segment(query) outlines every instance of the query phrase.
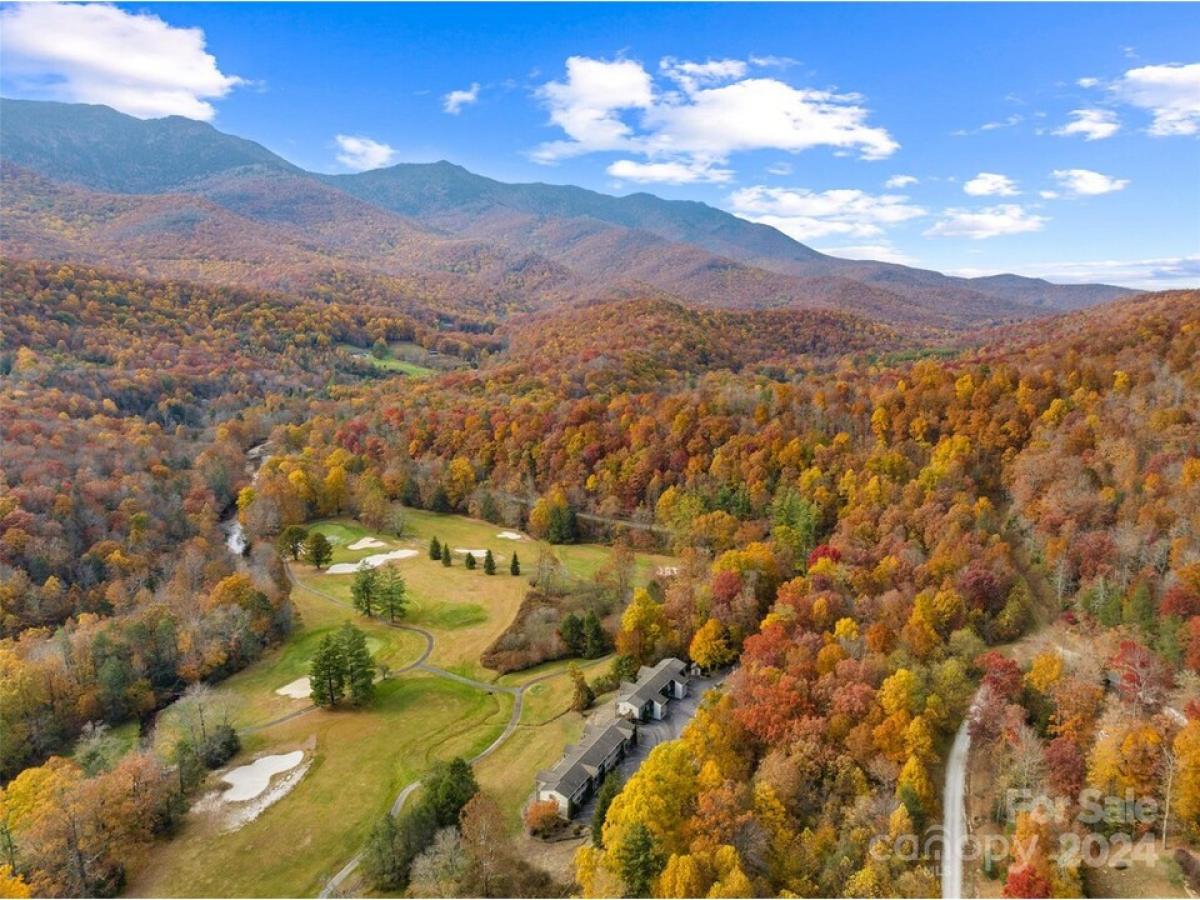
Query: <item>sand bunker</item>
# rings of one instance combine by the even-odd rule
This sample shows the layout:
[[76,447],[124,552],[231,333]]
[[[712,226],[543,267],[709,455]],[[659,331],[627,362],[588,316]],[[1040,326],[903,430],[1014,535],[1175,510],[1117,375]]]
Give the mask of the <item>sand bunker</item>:
[[226,802],[242,802],[256,798],[267,789],[273,776],[293,769],[300,764],[304,757],[303,751],[299,750],[288,753],[264,756],[247,765],[236,768],[225,774],[222,780],[232,786],[221,794],[221,799]]
[[679,571],[679,566],[661,566],[656,569],[655,573],[656,577],[672,577],[678,575]]
[[285,696],[294,699],[304,699],[311,696],[311,681],[307,675],[279,688],[274,692],[278,695]]
[[418,552],[412,549],[401,549],[387,553],[371,555],[356,563],[340,563],[332,565],[326,570],[328,574],[352,574],[364,565],[370,568],[375,568],[390,560],[406,559],[417,556]]
[[311,757],[306,760],[304,751],[299,750],[288,753],[262,757],[250,764],[233,769],[221,778],[232,787],[222,791],[211,791],[192,806],[192,815],[215,815],[222,832],[233,831],[252,821],[293,789],[305,775],[312,763]]
[[366,549],[372,549],[381,548],[386,546],[385,542],[370,536],[362,538],[355,542],[348,545],[347,549],[354,551]]
[[519,541],[525,539],[522,534],[512,531],[504,531],[497,533],[497,537],[502,539]]
[[473,549],[457,547],[453,549],[455,553],[464,554],[470,554],[481,559],[485,557],[487,552],[486,548],[484,549]]

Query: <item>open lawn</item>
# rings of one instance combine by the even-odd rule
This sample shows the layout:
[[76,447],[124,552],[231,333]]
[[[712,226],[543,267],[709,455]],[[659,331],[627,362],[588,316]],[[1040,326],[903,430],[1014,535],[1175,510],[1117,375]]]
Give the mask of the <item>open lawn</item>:
[[[369,647],[376,661],[386,663],[393,671],[417,660],[426,643],[419,635],[390,628],[382,623],[364,619],[348,609],[340,609],[328,601],[302,589],[293,589],[292,600],[298,615],[297,627],[281,646],[268,652],[263,659],[214,687],[214,694],[227,711],[231,724],[240,729],[258,726],[309,705],[309,699],[295,699],[276,694],[276,690],[308,674],[310,660],[321,639],[349,619],[367,634]],[[158,739],[162,741],[172,738],[173,708],[168,706],[158,717]]]
[[[204,814],[190,813],[180,835],[154,850],[129,887],[130,896],[314,896],[327,878],[359,849],[373,823],[384,813],[401,787],[422,774],[436,760],[476,754],[498,735],[511,714],[512,698],[503,694],[490,695],[454,682],[415,672],[381,682],[375,703],[368,710],[317,711],[273,727],[254,736],[255,750],[278,753],[315,744],[313,766],[289,794],[237,831],[222,834]],[[249,762],[245,752],[235,762]]]
[[411,377],[422,378],[435,374],[435,370],[397,357],[393,349],[389,347],[389,355],[381,358],[368,351],[364,353],[360,349],[344,343],[343,348],[352,351],[358,351],[356,358],[369,363],[379,370],[402,373]]
[[[538,557],[545,550],[552,550],[574,577],[588,579],[611,558],[611,549],[605,545],[588,544],[553,546],[528,538],[516,542],[497,537],[505,527],[466,517],[405,508],[404,539],[374,533],[351,519],[321,520],[308,526],[325,534],[334,545],[333,563],[357,562],[370,555],[406,548],[417,551],[417,556],[389,562],[405,577],[411,605],[404,622],[430,630],[435,635],[435,647],[429,663],[481,680],[494,680],[496,674],[478,664],[480,655],[511,623],[529,586],[528,575],[535,570]],[[331,575],[300,563],[292,567],[299,581],[349,603],[353,574]],[[428,557],[429,542],[435,536],[452,550],[492,551],[497,563],[497,575],[484,575],[481,552],[476,570],[467,570],[463,552],[453,552],[453,566],[446,567]],[[640,553],[635,557],[638,582],[647,581],[658,567],[676,564],[672,557]],[[387,546],[353,551],[347,548],[364,537],[376,537]],[[509,564],[513,551],[519,554],[523,573],[520,578],[509,575]]]

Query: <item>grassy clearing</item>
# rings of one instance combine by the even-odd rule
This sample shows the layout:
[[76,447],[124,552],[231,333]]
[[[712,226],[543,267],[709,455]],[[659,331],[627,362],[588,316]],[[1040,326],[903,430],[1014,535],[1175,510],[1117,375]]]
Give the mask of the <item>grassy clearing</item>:
[[[506,695],[490,695],[447,680],[416,674],[396,677],[380,684],[376,701],[369,710],[329,712],[318,711],[274,727],[255,737],[260,749],[281,752],[314,744],[312,768],[290,793],[240,830],[223,834],[203,814],[191,814],[179,836],[154,850],[128,892],[133,896],[314,896],[326,878],[359,849],[373,823],[380,817],[403,786],[426,771],[437,760],[476,753],[496,738],[511,714],[512,699]],[[237,762],[249,761],[244,753]]]
[[[276,694],[277,689],[307,674],[312,655],[323,637],[350,619],[368,635],[368,646],[376,660],[396,670],[417,659],[424,647],[424,641],[419,635],[390,628],[383,624],[364,619],[302,589],[295,589],[291,597],[299,619],[298,626],[281,646],[271,651],[260,661],[220,683],[213,689],[217,698],[227,709],[232,724],[240,729],[261,725],[308,705],[309,700],[298,700]],[[169,706],[159,715],[157,732],[160,742],[172,739],[174,712]]]
[[[478,519],[406,508],[404,539],[375,534],[350,518],[314,521],[309,527],[325,534],[334,545],[333,563],[354,562],[373,554],[406,547],[418,551],[415,557],[390,562],[405,578],[411,603],[406,622],[429,629],[435,636],[435,650],[429,662],[481,680],[495,679],[495,673],[480,666],[478,657],[511,623],[529,586],[527,576],[534,571],[541,551],[552,550],[574,576],[588,579],[611,558],[611,549],[603,545],[587,544],[554,547],[531,539],[511,541],[496,536],[507,529]],[[302,564],[293,567],[300,581],[349,603],[353,575],[329,575]],[[484,575],[481,564],[474,570],[465,569],[463,550],[480,551],[491,549],[499,567],[496,576]],[[673,557],[640,553],[635,557],[638,581],[648,580],[658,566],[675,564]],[[428,545],[434,536],[454,551],[452,567],[428,559]],[[368,535],[384,540],[386,547],[351,552],[347,546]],[[512,552],[518,552],[524,575],[514,578],[508,571]]]
[[435,370],[397,357],[395,345],[389,348],[389,355],[385,357],[378,357],[369,351],[363,352],[361,348],[357,348],[347,344],[341,344],[342,348],[354,353],[356,358],[372,365],[377,369],[384,371],[401,373],[416,378],[425,378],[436,373]]

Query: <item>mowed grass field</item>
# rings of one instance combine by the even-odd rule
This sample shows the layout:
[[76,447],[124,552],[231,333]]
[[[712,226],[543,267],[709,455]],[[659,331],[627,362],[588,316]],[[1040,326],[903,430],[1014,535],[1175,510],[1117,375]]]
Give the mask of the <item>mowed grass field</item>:
[[[221,834],[219,823],[203,813],[189,815],[179,835],[153,851],[131,884],[127,895],[153,897],[239,896],[254,897],[316,896],[325,880],[357,852],[373,824],[383,815],[400,789],[427,770],[436,760],[476,754],[496,738],[510,717],[513,699],[505,694],[490,695],[461,684],[415,672],[380,683],[376,701],[369,710],[315,711],[252,736],[249,748],[276,753],[309,748],[313,764],[293,790],[252,821],[235,831]],[[246,751],[234,763],[250,761]]]
[[[156,847],[131,876],[129,896],[310,896],[361,847],[366,835],[402,787],[425,773],[436,760],[473,756],[493,742],[511,718],[514,699],[413,669],[378,684],[377,700],[367,710],[314,710],[282,722],[274,721],[311,703],[276,695],[275,690],[307,674],[312,653],[322,637],[348,620],[367,632],[371,652],[394,671],[419,658],[425,639],[357,614],[349,607],[352,575],[329,575],[302,564],[290,564],[297,583],[292,594],[300,623],[288,640],[258,663],[213,688],[243,736],[243,751],[230,765],[243,765],[262,754],[305,749],[313,764],[289,794],[237,831],[223,832],[216,816],[202,812],[190,813],[177,837]],[[333,562],[356,562],[369,555],[410,547],[418,555],[388,562],[404,575],[411,600],[406,622],[430,630],[436,641],[430,663],[480,680],[509,686],[528,685],[519,729],[475,770],[482,786],[501,802],[513,841],[522,841],[520,815],[537,771],[552,765],[583,729],[584,717],[569,711],[572,689],[565,659],[501,677],[479,665],[479,653],[512,622],[543,544],[527,538],[517,542],[496,537],[503,527],[463,517],[408,510],[404,537],[375,533],[347,518],[311,523],[334,544]],[[435,535],[451,548],[492,549],[499,567],[496,576],[465,568],[461,552],[449,568],[428,558],[429,539]],[[553,549],[571,572],[585,579],[609,560],[611,549],[597,545]],[[639,581],[649,577],[657,566],[674,564],[668,556],[638,555]],[[160,742],[171,740],[173,714],[169,708],[160,715]],[[590,679],[608,667],[608,659],[581,662]],[[374,537],[386,546],[359,550],[347,549],[362,537]],[[507,565],[514,550],[520,554],[524,575],[511,577]]]

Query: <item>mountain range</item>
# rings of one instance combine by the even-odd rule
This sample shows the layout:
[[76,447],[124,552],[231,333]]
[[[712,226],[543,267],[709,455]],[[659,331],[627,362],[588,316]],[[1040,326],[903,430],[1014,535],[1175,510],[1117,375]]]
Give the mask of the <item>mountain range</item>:
[[1012,275],[967,279],[885,262],[848,260],[823,254],[766,225],[751,223],[700,202],[664,200],[647,193],[615,197],[572,186],[501,183],[449,163],[403,164],[356,174],[326,175],[307,172],[252,141],[223,133],[210,125],[181,117],[140,120],[99,105],[0,100],[0,155],[3,183],[1,239],[7,256],[103,264],[139,274],[293,291],[328,299],[369,298],[419,315],[481,321],[597,300],[655,296],[698,307],[744,309],[805,308],[838,310],[893,325],[939,331],[972,329],[1093,305],[1135,292],[1109,285],[1063,285]]

